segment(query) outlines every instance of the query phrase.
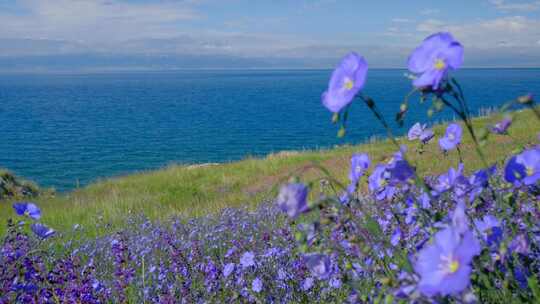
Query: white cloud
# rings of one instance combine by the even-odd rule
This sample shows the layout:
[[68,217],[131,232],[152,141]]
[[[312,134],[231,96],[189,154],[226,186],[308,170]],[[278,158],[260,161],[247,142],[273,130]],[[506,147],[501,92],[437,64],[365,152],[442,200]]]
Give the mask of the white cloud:
[[496,9],[504,11],[531,11],[538,10],[540,7],[540,1],[509,3],[504,0],[489,0],[490,3],[495,6]]
[[394,23],[410,23],[415,21],[410,19],[404,18],[394,18],[390,20]]
[[482,48],[503,47],[535,47],[540,36],[540,20],[527,18],[522,16],[513,16],[509,17],[505,17],[489,20],[478,21],[465,24],[460,24],[446,23],[440,20],[430,19],[418,24],[416,29],[423,35],[440,31],[448,31],[452,33],[465,45],[469,47]]
[[82,41],[107,41],[133,38],[158,33],[162,35],[174,34],[175,29],[174,25],[179,22],[200,17],[190,6],[190,2],[185,1],[149,3],[131,3],[113,0],[21,0],[18,3],[21,13],[7,12],[0,13],[0,37],[37,38],[60,39]]
[[440,11],[439,9],[435,9],[425,8],[427,9],[422,9],[420,12],[421,15],[434,15],[439,13]]

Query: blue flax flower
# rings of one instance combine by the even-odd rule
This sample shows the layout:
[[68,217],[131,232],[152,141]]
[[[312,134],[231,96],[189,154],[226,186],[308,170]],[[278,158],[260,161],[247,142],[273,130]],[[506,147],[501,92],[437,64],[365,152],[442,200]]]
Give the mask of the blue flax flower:
[[508,129],[510,126],[512,122],[511,118],[509,117],[505,117],[504,119],[492,126],[490,130],[494,133],[499,134],[506,134]]
[[224,277],[227,277],[234,271],[235,265],[234,263],[229,263],[225,265],[223,269],[223,273]]
[[382,164],[378,164],[375,168],[371,174],[368,179],[368,185],[369,189],[375,196],[377,200],[383,200],[392,198],[395,193],[395,187],[389,185],[388,181],[390,177],[390,173],[387,170],[386,165]]
[[363,57],[353,52],[351,52],[343,58],[341,62],[333,72],[330,80],[328,90],[323,93],[322,98],[323,105],[330,111],[336,113],[340,111],[350,103],[356,95],[364,86],[366,78],[368,67],[367,63]]
[[29,202],[19,202],[13,204],[13,207],[18,215],[24,216],[28,216],[29,217],[36,220],[40,219],[41,215],[41,212],[38,206],[33,203]]
[[409,140],[412,141],[418,139],[426,127],[426,124],[422,125],[418,122],[417,122],[410,128],[407,135]]
[[505,179],[509,182],[517,184],[517,183],[521,182],[527,185],[531,185],[537,182],[538,179],[540,179],[540,148],[533,148],[525,151],[511,158],[508,162],[505,168]]
[[262,291],[263,285],[262,281],[261,279],[257,277],[252,282],[252,290],[257,293],[260,293]]
[[304,185],[300,183],[291,183],[283,186],[280,190],[277,200],[277,204],[282,211],[287,213],[290,218],[295,218],[301,213],[308,211],[307,200],[308,188]]
[[413,81],[413,85],[418,88],[430,88],[437,90],[442,80],[446,77],[448,70],[454,70],[459,68],[463,61],[463,47],[450,33],[440,32],[432,35],[426,38],[419,47],[415,49],[408,59],[408,68],[411,72],[420,75]]
[[471,175],[469,179],[469,183],[471,187],[469,198],[472,203],[481,193],[484,189],[488,187],[490,177],[496,173],[496,166],[493,166],[487,169],[482,169],[477,171]]
[[462,129],[460,125],[455,123],[451,123],[447,128],[444,137],[440,138],[439,141],[440,148],[446,151],[451,150],[455,148],[461,143],[462,135]]
[[456,207],[452,213],[451,215],[452,227],[454,227],[454,231],[461,234],[466,232],[469,228],[469,221],[466,214],[466,209],[465,202],[461,200],[459,202],[458,200]]
[[53,229],[46,226],[40,223],[33,223],[30,228],[39,238],[44,239],[45,239],[55,234],[55,232]]
[[357,183],[358,181],[364,173],[368,168],[370,164],[370,160],[368,155],[365,153],[361,153],[359,154],[354,154],[351,158],[351,170],[349,176],[350,181],[353,183]]
[[439,193],[442,193],[447,191],[451,189],[457,184],[460,179],[464,178],[463,175],[463,170],[464,166],[461,162],[458,166],[457,170],[453,168],[449,168],[448,172],[439,176],[437,180],[437,184],[434,185],[434,189]]
[[240,259],[240,263],[244,269],[245,268],[250,267],[255,265],[255,256],[252,251],[247,251],[242,255]]
[[481,236],[486,242],[490,246],[494,244],[498,245],[502,239],[502,235],[503,231],[502,230],[500,221],[495,217],[491,215],[485,215],[482,220],[474,219],[474,223]]
[[472,269],[471,264],[473,257],[479,254],[481,249],[478,242],[469,230],[462,235],[450,226],[436,233],[432,243],[429,244],[420,251],[415,266],[415,271],[421,276],[418,285],[420,292],[428,296],[432,296],[438,294],[445,295],[456,294],[464,290],[470,283],[470,276]]
[[313,275],[318,278],[323,280],[328,279],[331,273],[330,260],[327,255],[314,253],[313,254],[309,254],[305,256],[306,265]]
[[429,143],[434,137],[434,133],[433,130],[429,129],[426,129],[421,133],[419,138],[422,143],[425,144]]

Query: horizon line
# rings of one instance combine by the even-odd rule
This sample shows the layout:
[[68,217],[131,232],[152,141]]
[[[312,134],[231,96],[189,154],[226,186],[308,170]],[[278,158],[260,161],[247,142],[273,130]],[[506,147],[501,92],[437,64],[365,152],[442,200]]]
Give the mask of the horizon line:
[[[278,71],[282,70],[297,71],[320,71],[333,70],[335,67],[251,67],[223,68],[216,67],[214,68],[124,68],[115,68],[109,69],[105,68],[89,69],[60,69],[56,70],[52,69],[34,70],[27,69],[17,70],[0,70],[0,75],[25,74],[97,74],[130,73],[157,72],[197,71],[246,71],[250,70],[255,71]],[[475,70],[514,69],[540,69],[540,66],[485,66],[469,66],[460,68],[460,70]],[[407,71],[407,67],[373,67],[369,70],[402,70]]]

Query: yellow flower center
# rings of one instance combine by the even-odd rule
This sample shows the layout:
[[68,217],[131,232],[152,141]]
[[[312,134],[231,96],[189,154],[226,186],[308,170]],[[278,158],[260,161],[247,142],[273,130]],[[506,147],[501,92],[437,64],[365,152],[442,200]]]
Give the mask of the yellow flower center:
[[346,79],[344,83],[344,87],[345,89],[350,90],[353,88],[354,84],[354,82],[350,79]]
[[526,167],[526,172],[527,176],[532,176],[534,173],[534,168],[530,167]]
[[446,64],[443,60],[439,59],[437,59],[434,64],[434,68],[438,70],[442,70],[446,68]]
[[459,265],[460,266],[458,261],[456,260],[454,260],[450,262],[448,266],[448,269],[450,273],[454,273],[459,269]]
[[442,262],[443,263],[439,264],[439,269],[442,273],[447,274],[452,274],[458,271],[460,266],[460,264],[458,260],[453,258],[455,257],[451,254],[447,256],[441,256],[441,260]]

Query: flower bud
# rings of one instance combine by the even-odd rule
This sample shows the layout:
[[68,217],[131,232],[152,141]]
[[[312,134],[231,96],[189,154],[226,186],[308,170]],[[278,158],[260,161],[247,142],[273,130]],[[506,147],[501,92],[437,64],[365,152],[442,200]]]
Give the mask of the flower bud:
[[334,124],[338,122],[340,118],[340,116],[338,112],[337,112],[333,114],[332,119],[332,123]]
[[402,103],[400,106],[400,112],[406,112],[408,109],[408,104],[406,103]]
[[342,126],[339,130],[337,134],[338,139],[339,138],[343,138],[345,136],[346,132],[345,128]]

